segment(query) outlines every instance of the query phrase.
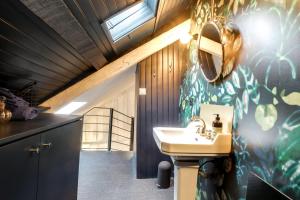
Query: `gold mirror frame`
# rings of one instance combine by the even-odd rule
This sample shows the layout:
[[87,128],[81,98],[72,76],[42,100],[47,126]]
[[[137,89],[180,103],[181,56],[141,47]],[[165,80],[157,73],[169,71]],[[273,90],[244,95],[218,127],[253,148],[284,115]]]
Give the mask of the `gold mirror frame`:
[[[201,69],[203,74],[205,78],[208,82],[214,82],[225,77],[230,74],[234,67],[238,58],[240,49],[242,45],[242,41],[241,36],[238,30],[234,24],[228,24],[224,25],[221,21],[213,20],[215,21],[210,21],[204,24],[201,30],[199,39],[198,44],[198,59],[201,64]],[[221,60],[219,61],[216,59],[218,56]],[[211,35],[207,35],[210,31]],[[216,63],[220,66],[215,66]]]

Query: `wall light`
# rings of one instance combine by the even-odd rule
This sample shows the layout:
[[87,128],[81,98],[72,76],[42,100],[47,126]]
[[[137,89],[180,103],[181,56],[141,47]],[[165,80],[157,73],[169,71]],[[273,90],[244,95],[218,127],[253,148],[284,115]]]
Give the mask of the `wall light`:
[[183,44],[187,44],[191,39],[196,40],[198,39],[198,35],[197,33],[192,35],[190,34],[192,33],[187,32],[185,32],[181,34],[180,38],[180,42]]
[[67,115],[72,113],[76,110],[80,108],[86,104],[88,102],[72,102],[70,103],[65,106],[61,108],[57,111],[56,110],[55,114],[65,114]]
[[267,17],[263,16],[259,17],[261,18],[257,17],[257,18],[253,24],[253,29],[254,37],[262,43],[262,44],[267,45],[271,44],[272,42],[273,31],[272,26],[272,19],[268,19]]
[[262,9],[258,12],[253,13],[248,15],[239,16],[236,20],[236,22],[243,37],[245,41],[244,44],[246,44],[247,52],[251,49],[260,48],[268,49],[273,51],[275,49],[282,49],[280,42],[282,38],[284,33],[280,24],[280,16],[277,16],[277,13]]

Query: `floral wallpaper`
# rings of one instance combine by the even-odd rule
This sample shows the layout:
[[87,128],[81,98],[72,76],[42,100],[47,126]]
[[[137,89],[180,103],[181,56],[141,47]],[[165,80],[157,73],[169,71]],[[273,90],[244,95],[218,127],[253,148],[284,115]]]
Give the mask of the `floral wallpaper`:
[[197,199],[245,199],[246,195],[248,173],[251,171],[293,199],[300,199],[300,58],[300,0],[261,1],[257,0],[214,0],[215,9],[211,9],[213,3],[209,0],[199,0],[192,14],[193,21],[192,32],[200,30],[204,23],[211,20],[211,12],[214,12],[214,16],[224,17],[227,21],[237,25],[243,38],[243,46],[236,66],[232,73],[223,80],[213,83],[208,83],[203,76],[197,54],[197,42],[192,40],[189,46],[189,66],[180,89],[180,118],[183,125],[187,125],[192,115],[197,115],[201,112],[199,107],[200,103],[207,103],[234,106],[233,141],[233,170],[228,173],[221,173],[210,182],[199,176],[198,181]]

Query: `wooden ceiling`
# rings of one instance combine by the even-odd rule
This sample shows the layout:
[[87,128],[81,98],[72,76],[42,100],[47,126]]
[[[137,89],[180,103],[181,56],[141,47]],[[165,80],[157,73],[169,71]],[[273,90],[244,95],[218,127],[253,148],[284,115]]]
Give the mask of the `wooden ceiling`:
[[[8,88],[20,92],[29,85],[34,85],[30,95],[34,104],[37,104],[47,99],[55,94],[99,69],[117,58],[122,54],[113,47],[103,30],[101,24],[104,20],[139,0],[10,0],[8,1],[0,1],[0,86]],[[149,28],[152,33],[158,32],[161,27],[173,21],[179,13],[188,14],[195,0],[160,0],[158,7],[154,26]],[[137,40],[133,46],[142,43]],[[151,36],[145,35],[144,39]],[[129,51],[132,46],[127,48]]]

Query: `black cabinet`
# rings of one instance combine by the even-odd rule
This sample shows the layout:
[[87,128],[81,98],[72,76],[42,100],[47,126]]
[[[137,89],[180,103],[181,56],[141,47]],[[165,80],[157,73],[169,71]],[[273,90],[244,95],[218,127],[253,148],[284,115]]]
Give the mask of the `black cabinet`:
[[0,199],[11,200],[27,199],[29,200],[36,199],[37,186],[38,166],[38,153],[33,151],[31,153],[30,150],[34,150],[40,142],[40,135],[36,135],[11,144],[0,147],[0,185]]
[[[71,120],[61,119],[49,126],[44,120],[28,122],[33,124],[24,127],[33,127],[38,131],[27,130],[23,133],[30,133],[30,135],[16,140],[10,141],[0,147],[0,199],[11,200],[77,200],[77,195],[78,175],[82,128],[82,122],[78,117]],[[11,130],[15,127],[7,127],[4,129],[0,127],[0,146],[2,140],[1,135],[5,135],[7,130]],[[42,124],[47,124],[45,128],[41,128]],[[16,124],[21,126],[21,124]]]
[[80,137],[81,135],[81,131],[77,131],[81,129],[81,122],[75,122],[62,127],[51,130],[42,134],[41,144],[44,146],[40,154],[39,167],[39,175],[38,200],[75,200],[77,193],[78,168],[80,147],[81,143]]

